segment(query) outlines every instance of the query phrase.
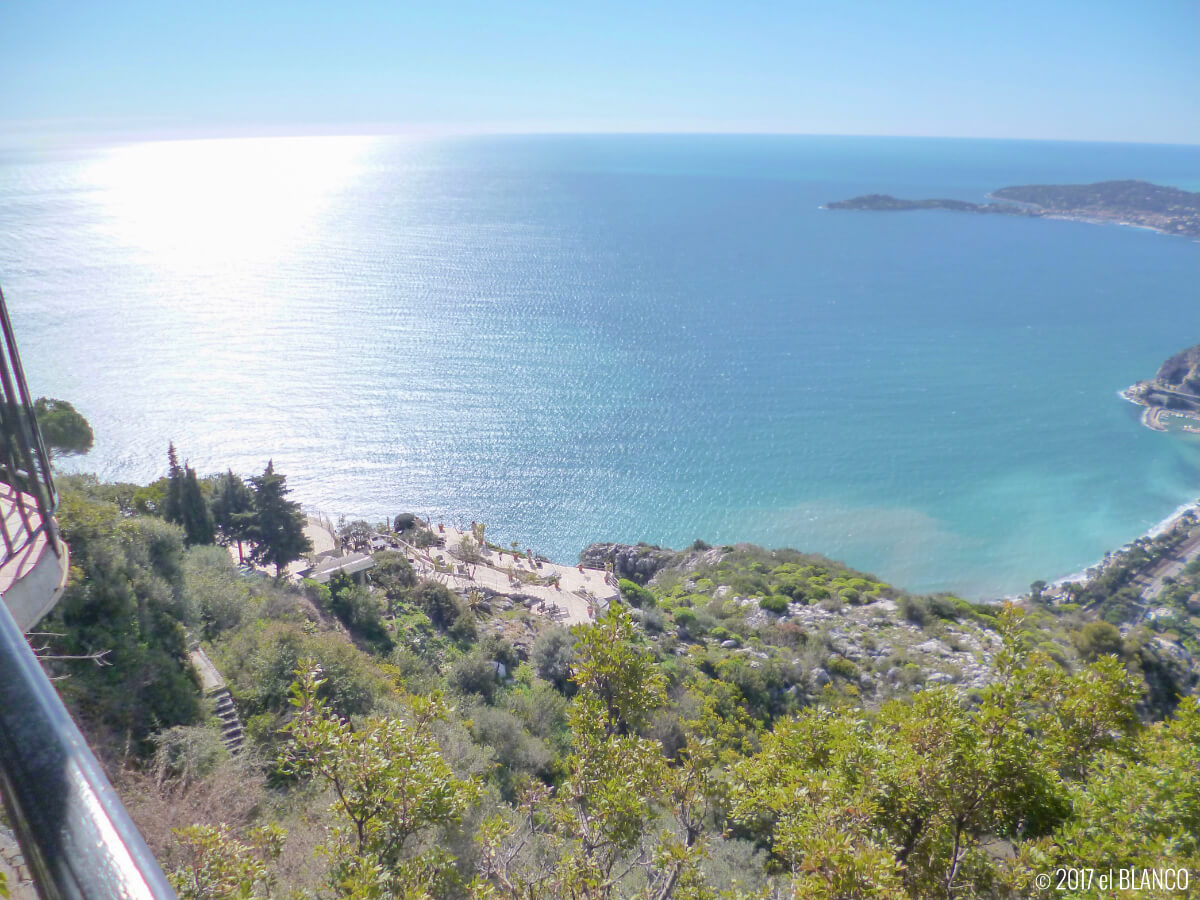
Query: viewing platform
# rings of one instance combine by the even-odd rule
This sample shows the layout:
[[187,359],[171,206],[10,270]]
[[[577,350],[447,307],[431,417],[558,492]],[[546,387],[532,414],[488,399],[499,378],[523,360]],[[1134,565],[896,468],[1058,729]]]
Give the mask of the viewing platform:
[[19,628],[27,632],[55,606],[65,589],[69,570],[68,550],[57,534],[53,519],[45,520],[35,498],[0,482],[0,538],[3,542],[3,560],[0,564],[0,593]]

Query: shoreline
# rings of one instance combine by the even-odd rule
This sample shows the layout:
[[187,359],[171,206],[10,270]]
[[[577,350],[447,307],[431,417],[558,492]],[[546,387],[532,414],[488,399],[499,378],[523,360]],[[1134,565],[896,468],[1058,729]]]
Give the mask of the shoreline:
[[[1173,529],[1190,513],[1200,518],[1200,496],[1194,499],[1180,504],[1173,512],[1141,534],[1109,552],[1114,555],[1128,547],[1138,540],[1144,538],[1155,538]],[[1087,583],[1103,572],[1106,561],[1105,557],[1085,568],[1047,582],[1047,589],[1060,589],[1067,583]],[[1029,596],[1027,592],[1022,594],[1001,599],[1018,599]]]
[[[1069,583],[1087,583],[1102,574],[1109,560],[1141,539],[1154,539],[1178,526],[1188,514],[1200,520],[1200,495],[1180,504],[1165,517],[1123,544],[1111,548],[1105,556],[1084,567],[1046,581],[1047,591],[1056,592]],[[327,515],[307,506],[305,510],[312,524],[334,537],[332,522]],[[444,530],[440,533],[445,537],[460,539],[467,533],[462,526],[441,523]],[[564,572],[577,569],[579,564],[553,560],[546,557],[539,557],[553,569]],[[1029,591],[999,596],[988,602],[1019,601],[1029,598]],[[909,591],[904,585],[894,585],[899,589]],[[496,564],[480,561],[488,568]],[[800,550],[800,552],[821,552],[809,550]]]

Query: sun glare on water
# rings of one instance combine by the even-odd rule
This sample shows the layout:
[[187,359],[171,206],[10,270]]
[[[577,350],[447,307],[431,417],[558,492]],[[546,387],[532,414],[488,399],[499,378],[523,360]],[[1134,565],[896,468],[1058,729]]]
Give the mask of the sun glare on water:
[[302,137],[173,141],[136,144],[115,148],[91,168],[88,179],[97,191],[101,228],[108,238],[157,264],[188,269],[275,262],[314,236],[320,214],[337,194],[355,180],[375,139],[368,137]]

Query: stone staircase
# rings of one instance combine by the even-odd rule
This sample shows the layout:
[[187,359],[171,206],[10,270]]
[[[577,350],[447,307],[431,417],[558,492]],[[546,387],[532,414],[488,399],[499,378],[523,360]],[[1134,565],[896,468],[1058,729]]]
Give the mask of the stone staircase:
[[226,688],[222,688],[208,696],[213,706],[214,713],[221,723],[222,739],[226,747],[233,754],[239,753],[243,746],[245,737],[243,726],[239,719],[231,696]]
[[245,738],[243,726],[238,717],[235,706],[222,676],[200,646],[194,643],[190,649],[191,661],[200,678],[202,687],[214,713],[221,723],[222,740],[231,753],[236,754],[242,749]]

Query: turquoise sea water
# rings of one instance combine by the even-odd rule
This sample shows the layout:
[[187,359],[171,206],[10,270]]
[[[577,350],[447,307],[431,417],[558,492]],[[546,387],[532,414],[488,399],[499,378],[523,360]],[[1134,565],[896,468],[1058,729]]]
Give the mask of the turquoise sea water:
[[409,509],[454,521],[485,520],[490,534],[568,560],[591,540],[753,542],[823,552],[910,588],[992,597],[1083,568],[1200,494],[1200,442],[1145,430],[1118,391],[1200,336],[1200,249],[1196,243],[1132,228],[929,212],[886,214],[821,211],[820,204],[866,192],[979,199],[997,186],[1137,177],[1196,190],[1200,149],[1183,147],[866,138],[663,136],[555,136],[412,141],[393,138],[320,138],[147,143],[87,149],[16,148],[0,152],[0,272],[34,392],[71,399],[95,424],[97,448],[81,465],[107,478],[142,481],[163,473],[168,440],[201,471],[256,471],[272,456],[301,501],[330,513],[378,517]]

